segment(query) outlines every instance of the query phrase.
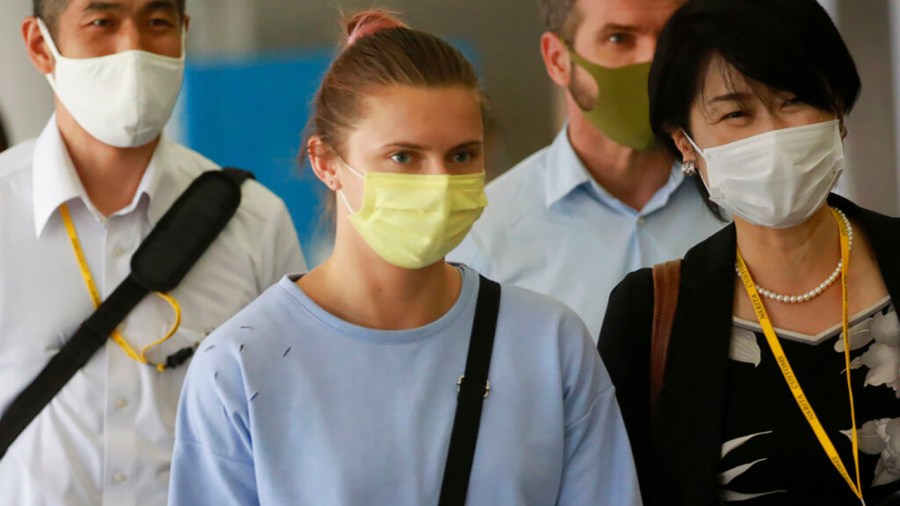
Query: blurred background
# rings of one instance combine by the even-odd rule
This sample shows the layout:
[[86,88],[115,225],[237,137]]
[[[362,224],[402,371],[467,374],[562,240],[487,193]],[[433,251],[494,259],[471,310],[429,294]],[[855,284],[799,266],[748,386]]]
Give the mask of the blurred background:
[[[493,110],[490,122],[488,162],[489,177],[495,176],[533,152],[550,143],[562,123],[561,97],[545,73],[539,52],[539,37],[542,31],[538,0],[188,0],[187,9],[192,18],[188,47],[188,71],[178,110],[167,130],[168,135],[223,165],[247,168],[288,203],[308,259],[314,265],[327,253],[328,245],[320,225],[322,193],[313,176],[296,162],[309,102],[341,36],[340,15],[375,6],[396,10],[413,27],[431,31],[451,41],[467,54],[478,69]],[[900,0],[819,0],[837,23],[856,60],[863,82],[862,98],[848,122],[848,168],[839,190],[864,206],[895,216],[900,210],[900,184],[898,180],[900,121]],[[33,69],[25,54],[20,31],[21,20],[30,14],[31,0],[3,0],[0,4],[0,124],[11,145],[38,135],[52,112],[52,95],[46,80]]]

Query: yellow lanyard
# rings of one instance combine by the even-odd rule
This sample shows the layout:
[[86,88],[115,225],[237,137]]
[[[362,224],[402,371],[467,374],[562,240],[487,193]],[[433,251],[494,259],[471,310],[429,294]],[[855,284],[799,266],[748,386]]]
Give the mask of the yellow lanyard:
[[[167,294],[156,292],[154,293],[171,305],[175,314],[175,322],[165,336],[145,347],[138,353],[128,343],[117,329],[112,332],[111,336],[114,342],[121,347],[130,358],[141,363],[154,366],[160,371],[166,370],[166,366],[162,363],[156,364],[151,363],[146,357],[146,353],[151,349],[165,342],[172,337],[179,327],[181,320],[181,312],[180,307],[176,300]],[[66,203],[60,206],[60,213],[70,239],[71,244],[83,278],[95,308],[99,307],[102,300],[94,282],[69,211]]]
[[842,262],[841,278],[842,292],[842,324],[845,355],[845,363],[852,427],[852,446],[856,475],[854,482],[804,393],[781,346],[750,273],[739,251],[737,255],[737,262],[740,275],[776,361],[800,409],[803,413],[823,449],[834,466],[864,506],[865,504],[861,490],[860,472],[858,450],[858,437],[851,379],[851,368],[849,334],[849,318],[848,273],[850,256],[849,239],[845,224],[835,209],[831,208],[831,212],[838,225],[840,233],[840,246]]

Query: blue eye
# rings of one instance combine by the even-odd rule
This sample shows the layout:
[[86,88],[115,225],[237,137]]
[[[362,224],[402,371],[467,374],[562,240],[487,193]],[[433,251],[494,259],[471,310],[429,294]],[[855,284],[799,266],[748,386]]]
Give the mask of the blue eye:
[[398,164],[405,165],[410,163],[414,160],[411,154],[407,152],[399,152],[390,156],[391,160]]
[[469,151],[462,151],[464,152],[459,152],[452,155],[452,162],[459,164],[463,164],[471,162],[475,157],[473,153]]

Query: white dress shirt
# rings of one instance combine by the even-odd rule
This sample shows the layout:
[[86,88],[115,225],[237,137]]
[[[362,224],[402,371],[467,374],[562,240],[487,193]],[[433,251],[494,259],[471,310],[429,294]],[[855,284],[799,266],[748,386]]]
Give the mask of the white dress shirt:
[[448,256],[449,260],[465,263],[486,276],[497,281],[524,287],[566,302],[585,321],[594,340],[598,339],[610,292],[631,271],[682,256],[690,247],[724,226],[707,211],[693,182],[685,179],[678,166],[673,167],[670,178],[639,212],[617,199],[593,180],[574,150],[564,127],[553,143],[525,160],[487,186],[488,206],[463,243]]
[[[58,210],[60,205],[67,202],[93,278],[102,298],[106,298],[129,273],[130,258],[149,231],[195,177],[218,166],[194,152],[163,138],[154,154],[131,204],[109,217],[102,216],[89,201],[59,133],[53,117],[39,138],[0,153],[0,412],[33,379],[94,308]],[[166,502],[177,403],[187,365],[163,373],[132,360],[110,340],[72,379],[17,440],[0,462],[0,505],[54,506],[59,505],[160,506]],[[172,294],[182,307],[182,324],[172,339],[148,354],[152,361],[163,361],[168,354],[197,342],[285,274],[306,269],[292,221],[282,201],[258,183],[249,180],[242,185],[242,204],[228,225]],[[164,335],[175,319],[171,308],[161,299],[152,295],[145,298],[118,328],[136,351]]]

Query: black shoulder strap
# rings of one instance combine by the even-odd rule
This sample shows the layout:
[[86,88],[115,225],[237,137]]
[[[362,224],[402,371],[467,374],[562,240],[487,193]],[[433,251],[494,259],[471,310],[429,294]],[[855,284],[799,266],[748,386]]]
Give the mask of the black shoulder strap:
[[[203,173],[189,186],[160,220],[135,253],[131,261],[131,273],[79,328],[74,335],[48,363],[38,375],[12,402],[0,419],[0,459],[15,440],[52,400],[55,396],[107,341],[109,335],[140,301],[151,291],[167,292],[175,288],[236,212],[241,200],[240,184],[253,175],[246,171],[227,169]],[[184,361],[191,355],[180,351],[178,357],[169,357],[170,361]]]
[[488,377],[499,310],[500,296],[500,285],[482,276],[479,281],[479,290],[473,324],[464,376],[460,377],[458,383],[458,403],[451,436],[439,502],[439,506],[461,506],[465,504],[477,441],[483,404],[490,392]]

